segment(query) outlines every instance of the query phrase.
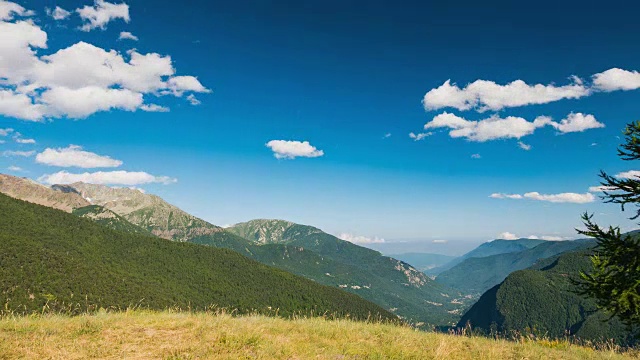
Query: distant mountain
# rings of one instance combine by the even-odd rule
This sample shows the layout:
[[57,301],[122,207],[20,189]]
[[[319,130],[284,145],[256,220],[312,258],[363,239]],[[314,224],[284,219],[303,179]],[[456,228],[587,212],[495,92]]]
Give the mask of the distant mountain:
[[576,278],[580,272],[590,269],[589,249],[575,252],[568,252],[553,258],[543,260],[538,264],[529,269],[514,272],[501,283],[492,288],[480,297],[479,301],[466,312],[457,326],[462,327],[469,323],[474,328],[481,329],[487,332],[496,331],[506,334],[516,331],[525,334],[532,332],[551,337],[564,337],[567,332],[583,340],[603,341],[609,339],[613,339],[622,344],[632,341],[630,334],[622,323],[616,318],[607,321],[609,315],[597,310],[594,300],[574,294],[575,287],[570,283],[570,278]]
[[473,250],[441,266],[432,269],[427,272],[431,275],[437,275],[452,268],[467,259],[477,257],[485,257],[499,254],[520,252],[521,251],[532,248],[540,244],[545,242],[545,240],[533,239],[526,239],[508,240],[496,239],[482,244]]
[[0,192],[12,197],[33,203],[69,212],[75,209],[90,205],[90,203],[76,192],[61,192],[36,182],[27,178],[21,178],[3,174],[0,174]]
[[110,210],[98,205],[91,205],[80,208],[74,209],[71,214],[92,220],[102,225],[115,230],[131,233],[153,236],[152,233],[138,226],[134,225],[122,217]]
[[398,259],[410,264],[419,270],[424,272],[437,267],[445,264],[455,259],[455,256],[451,256],[438,254],[426,253],[403,253],[399,254],[389,254],[388,256]]
[[186,309],[204,309],[210,306],[229,307],[243,313],[255,311],[286,316],[296,313],[332,314],[366,320],[370,315],[390,319],[396,317],[380,307],[357,296],[264,265],[231,251],[111,230],[92,221],[54,209],[21,201],[0,194],[0,295],[2,309],[13,314],[40,313],[44,309],[80,312],[102,308],[122,309],[132,306],[155,309],[164,309],[177,306]]
[[595,246],[595,240],[584,239],[571,241],[544,241],[535,247],[516,252],[510,252],[482,257],[471,257],[438,275],[437,282],[461,291],[466,294],[481,294],[504,280],[512,272],[528,268],[541,259],[545,259],[565,252],[588,248]]

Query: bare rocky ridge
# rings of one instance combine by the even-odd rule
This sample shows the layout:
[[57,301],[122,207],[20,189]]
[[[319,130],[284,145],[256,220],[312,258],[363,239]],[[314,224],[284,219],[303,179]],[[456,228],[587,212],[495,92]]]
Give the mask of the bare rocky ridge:
[[186,241],[195,237],[216,233],[225,230],[195,217],[168,203],[158,196],[146,194],[136,189],[124,188],[113,188],[101,185],[78,183],[58,187],[65,188],[68,192],[72,189],[76,191],[91,204],[102,206],[121,216],[130,222],[147,230],[159,237],[179,241]]
[[71,212],[75,209],[90,205],[90,203],[79,194],[75,192],[66,192],[58,191],[53,188],[46,186],[29,179],[0,174],[0,192],[17,199],[53,208],[67,212]]

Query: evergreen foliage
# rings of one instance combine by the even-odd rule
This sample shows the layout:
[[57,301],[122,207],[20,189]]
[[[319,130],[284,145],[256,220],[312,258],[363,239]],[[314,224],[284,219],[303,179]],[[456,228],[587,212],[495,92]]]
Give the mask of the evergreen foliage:
[[[594,254],[591,258],[592,267],[580,274],[580,278],[576,282],[580,294],[594,298],[598,306],[613,316],[617,316],[630,327],[640,327],[640,238],[632,235],[622,235],[619,228],[610,226],[607,230],[592,222],[592,216],[585,213],[582,217],[587,230],[577,230],[582,234],[593,237],[597,240],[597,246]],[[605,202],[619,204],[624,212],[625,205],[631,204],[639,208],[631,219],[637,219],[640,215],[640,178],[633,175],[626,178],[618,178],[601,171],[601,175]],[[620,158],[627,161],[640,160],[640,121],[626,125],[625,132],[625,143],[617,150]]]
[[306,314],[332,314],[364,320],[370,316],[391,319],[397,318],[378,306],[359,297],[261,264],[230,250],[170,241],[158,238],[112,230],[86,219],[49,208],[21,201],[0,194],[0,300],[4,313],[25,314],[49,310],[57,310],[75,313],[101,308],[123,309],[132,306],[154,309],[174,307],[198,310],[214,306],[234,309],[241,313],[256,312],[289,316],[295,313]]

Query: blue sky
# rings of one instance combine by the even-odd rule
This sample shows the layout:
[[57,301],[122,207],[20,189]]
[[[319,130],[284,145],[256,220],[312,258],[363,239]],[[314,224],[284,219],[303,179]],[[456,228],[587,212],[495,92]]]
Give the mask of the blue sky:
[[[147,176],[123,174],[141,188],[217,225],[225,225],[256,218],[281,218],[318,227],[357,241],[411,241],[411,248],[452,253],[464,248],[466,243],[513,236],[575,237],[581,211],[591,211],[601,223],[635,227],[615,205],[603,205],[589,187],[597,185],[600,168],[616,174],[636,169],[636,164],[618,161],[615,150],[625,123],[638,119],[637,105],[640,95],[638,75],[637,7],[623,2],[537,2],[531,6],[512,2],[429,4],[425,2],[339,1],[310,2],[286,1],[189,2],[126,0],[126,13],[120,2],[17,1],[24,11],[14,10],[1,21],[6,26],[24,21],[46,33],[46,47],[31,45],[32,54],[23,56],[43,62],[42,70],[23,69],[26,59],[0,64],[0,77],[15,76],[2,89],[29,96],[33,103],[27,107],[0,100],[0,129],[14,129],[0,138],[0,171],[34,179],[77,179],[69,174],[121,171],[144,172]],[[82,61],[97,49],[114,50],[110,57],[123,60],[124,78],[106,80],[85,68],[105,65]],[[157,53],[156,62],[132,67],[130,49],[141,55]],[[45,57],[66,48],[79,49],[78,42],[89,44],[83,50],[49,60]],[[176,74],[151,76],[154,70],[166,65],[168,55]],[[502,125],[490,122],[473,123],[490,117],[513,118]],[[65,9],[56,21],[45,7]],[[459,90],[441,95],[447,79]],[[536,127],[531,125],[540,115],[553,118]],[[10,46],[0,41],[0,53],[16,53]],[[451,116],[437,126],[432,121],[445,112]],[[34,83],[35,93],[19,88],[17,84]],[[485,80],[497,86],[469,86],[477,80]],[[274,140],[309,142],[308,146],[296,143],[269,143]],[[67,162],[61,162],[61,149],[69,149]],[[525,87],[503,87],[520,79]],[[117,40],[124,31],[138,38]],[[416,142],[409,134],[430,134]],[[29,156],[16,156],[12,151],[32,152]],[[33,139],[36,143],[18,143],[16,139]],[[113,173],[89,178],[112,179]],[[543,87],[542,93],[531,90],[536,83]],[[453,129],[451,119],[465,122]],[[435,95],[423,104],[425,93]],[[63,171],[65,176],[45,177]]]

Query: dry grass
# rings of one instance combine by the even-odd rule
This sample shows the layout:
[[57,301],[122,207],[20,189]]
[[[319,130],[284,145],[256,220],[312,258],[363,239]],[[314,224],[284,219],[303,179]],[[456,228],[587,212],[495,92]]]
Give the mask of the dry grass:
[[528,341],[512,342],[476,337],[469,337],[420,332],[407,327],[374,323],[361,323],[342,320],[331,321],[318,318],[289,320],[259,316],[232,317],[226,314],[131,311],[119,313],[102,313],[72,317],[53,315],[26,317],[9,317],[0,319],[0,359],[208,359],[212,358],[233,359],[251,358],[266,359],[521,359],[626,359],[639,355],[635,353],[620,354],[613,351],[599,351],[562,342]]

